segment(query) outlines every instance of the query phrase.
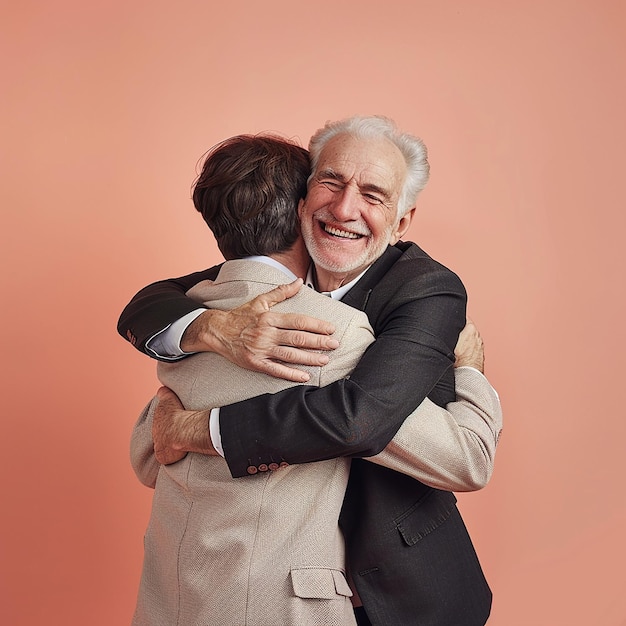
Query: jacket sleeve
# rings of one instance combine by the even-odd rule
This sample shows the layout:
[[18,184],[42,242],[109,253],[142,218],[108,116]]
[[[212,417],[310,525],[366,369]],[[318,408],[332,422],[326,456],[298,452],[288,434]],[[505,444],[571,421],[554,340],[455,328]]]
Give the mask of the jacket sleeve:
[[209,269],[178,278],[174,278],[156,282],[149,285],[138,292],[124,309],[118,321],[117,329],[120,335],[139,350],[150,356],[155,356],[145,349],[147,341],[159,332],[165,329],[171,324],[185,315],[203,306],[196,301],[184,295],[194,285],[206,279],[214,280],[217,275],[220,265]]
[[154,488],[155,486],[160,466],[154,454],[152,434],[152,422],[154,411],[158,403],[155,396],[143,410],[136,422],[131,435],[130,452],[130,458],[132,467],[141,483],[150,488]]
[[434,488],[451,491],[473,491],[481,489],[488,483],[493,471],[497,443],[502,429],[502,412],[498,395],[483,375],[472,368],[462,367],[455,370],[457,400],[442,408],[427,399],[406,419],[392,440],[381,453],[366,460],[373,462],[410,476]]
[[419,264],[413,269],[406,266],[401,277],[392,275],[373,290],[365,310],[374,328],[376,340],[365,352],[351,376],[321,388],[299,386],[271,395],[267,394],[222,408],[220,412],[220,431],[226,459],[233,476],[245,476],[255,465],[275,463],[304,463],[342,456],[370,456],[378,454],[391,440],[404,420],[444,380],[446,372],[453,382],[439,394],[443,404],[454,399],[454,386],[451,368],[454,362],[454,348],[460,331],[465,323],[466,291],[457,276],[445,268],[421,273]]

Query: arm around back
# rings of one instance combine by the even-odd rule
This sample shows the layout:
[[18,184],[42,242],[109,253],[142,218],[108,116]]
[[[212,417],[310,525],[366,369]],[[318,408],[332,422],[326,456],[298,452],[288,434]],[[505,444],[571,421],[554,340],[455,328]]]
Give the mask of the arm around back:
[[188,313],[202,307],[197,301],[190,298],[184,294],[192,287],[203,280],[213,280],[217,275],[220,266],[216,266],[210,269],[190,274],[186,276],[155,282],[140,290],[126,306],[120,316],[117,326],[118,333],[136,348],[149,356],[155,356],[146,350],[146,342],[154,336]]
[[381,453],[366,460],[373,462],[410,476],[434,488],[452,491],[473,491],[485,488],[493,472],[496,449],[502,427],[502,411],[498,396],[485,377],[478,370],[468,367],[461,367],[455,370],[457,401],[448,404],[445,409],[436,405],[427,399],[406,419],[393,439]]
[[445,403],[454,400],[454,385],[439,389],[446,373],[452,368],[457,337],[465,322],[466,291],[458,277],[413,246],[407,253],[393,248],[376,262],[358,283],[358,295],[343,299],[351,304],[362,297],[364,308],[375,331],[376,340],[366,351],[351,376],[319,389],[302,386],[292,388],[276,394],[259,396],[221,409],[220,426],[225,455],[233,476],[245,476],[249,466],[264,463],[302,463],[344,456],[371,456],[379,453],[391,440],[406,417],[431,393],[438,390]]
[[130,456],[131,464],[136,475],[140,482],[148,487],[154,488],[155,486],[160,465],[155,456],[152,435],[152,424],[154,411],[159,401],[155,396],[146,406],[140,414],[132,431],[130,449]]

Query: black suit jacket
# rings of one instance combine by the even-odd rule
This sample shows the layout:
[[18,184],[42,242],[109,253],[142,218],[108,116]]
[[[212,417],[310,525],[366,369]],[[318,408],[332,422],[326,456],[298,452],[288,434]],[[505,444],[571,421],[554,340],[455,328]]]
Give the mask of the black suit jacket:
[[[319,389],[299,385],[277,394],[261,396],[221,409],[220,425],[225,455],[233,476],[242,476],[281,462],[299,463],[343,456],[368,456],[378,453],[391,440],[405,418],[427,396],[442,406],[454,399],[453,350],[465,319],[466,292],[457,276],[431,258],[415,244],[401,242],[387,249],[343,300],[367,313],[377,337],[349,378]],[[436,490],[406,476],[356,458],[353,463],[341,520],[346,537],[349,563],[354,581],[372,624],[416,624],[427,626],[483,626],[490,612],[491,595],[452,493]],[[139,344],[198,304],[183,302],[173,289],[184,290],[210,275],[205,272],[143,289],[120,317],[119,333],[137,337]],[[146,310],[154,310],[155,301],[162,303],[164,291],[170,302],[145,325]]]

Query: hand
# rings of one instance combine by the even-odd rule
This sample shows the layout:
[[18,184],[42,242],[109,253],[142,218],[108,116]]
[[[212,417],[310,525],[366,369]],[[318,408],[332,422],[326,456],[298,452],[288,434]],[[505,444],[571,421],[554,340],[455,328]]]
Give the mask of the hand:
[[211,443],[208,422],[210,411],[186,411],[176,394],[166,387],[161,387],[157,392],[158,403],[153,416],[152,435],[155,455],[159,463],[166,465],[177,462],[186,456],[187,452],[198,452],[211,455],[218,455]]
[[466,366],[470,366],[475,368],[484,374],[484,348],[483,341],[474,323],[468,317],[466,325],[460,334],[455,349],[455,357],[456,355],[455,367]]
[[181,344],[182,349],[189,352],[209,351],[218,353],[240,367],[295,382],[308,382],[309,374],[289,365],[323,366],[330,360],[327,354],[312,351],[328,351],[338,347],[338,341],[330,336],[335,330],[332,324],[306,315],[272,312],[271,308],[276,304],[294,296],[302,286],[302,280],[298,279],[292,283],[283,285],[257,297],[245,304],[229,311],[209,310],[199,316],[188,328],[183,336]]

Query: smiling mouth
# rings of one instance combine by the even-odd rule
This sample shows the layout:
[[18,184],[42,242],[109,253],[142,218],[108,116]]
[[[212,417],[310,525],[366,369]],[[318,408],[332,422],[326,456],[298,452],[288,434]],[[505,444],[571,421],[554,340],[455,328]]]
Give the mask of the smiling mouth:
[[335,237],[346,239],[351,239],[353,240],[362,238],[364,235],[348,231],[343,230],[335,227],[330,226],[325,223],[321,223],[322,229],[327,233]]

